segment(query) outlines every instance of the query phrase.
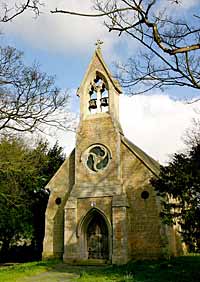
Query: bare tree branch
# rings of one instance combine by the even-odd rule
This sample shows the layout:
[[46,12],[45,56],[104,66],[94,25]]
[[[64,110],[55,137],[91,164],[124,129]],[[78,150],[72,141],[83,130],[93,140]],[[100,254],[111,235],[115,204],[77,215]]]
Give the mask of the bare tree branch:
[[56,8],[56,9],[51,11],[52,14],[56,13],[60,13],[72,15],[84,17],[103,17],[107,16],[111,14],[113,14],[113,12],[121,12],[129,10],[131,10],[131,8],[126,8],[116,9],[115,11],[111,11],[102,13],[94,14],[87,14],[81,13],[70,11],[60,10]]
[[42,131],[42,127],[48,125],[55,126],[59,128],[69,128],[71,119],[67,111],[66,107],[68,104],[69,95],[65,92],[61,92],[54,84],[54,77],[49,76],[45,73],[40,72],[39,67],[35,65],[28,67],[23,64],[22,57],[22,53],[11,47],[6,47],[4,48],[0,47],[0,131],[4,130],[12,130],[20,132],[31,131],[38,129]]
[[5,23],[11,21],[23,13],[27,10],[31,10],[37,17],[40,13],[40,7],[44,4],[38,0],[27,0],[22,2],[17,0],[11,5],[6,2],[7,1],[1,0],[0,3],[1,12],[0,17],[0,22],[4,22]]
[[[123,86],[128,86],[127,80],[131,87],[141,84],[144,86],[144,90],[140,90],[139,92],[146,91],[153,88],[163,88],[170,85],[185,86],[197,89],[200,89],[200,35],[199,16],[191,14],[191,18],[188,14],[187,19],[185,19],[180,12],[180,15],[170,13],[172,7],[160,8],[160,1],[156,0],[94,0],[94,9],[98,13],[82,13],[78,11],[72,11],[59,9],[55,9],[52,13],[65,13],[71,15],[90,17],[105,17],[105,25],[110,32],[118,32],[119,36],[123,33],[139,42],[142,46],[140,55],[141,69],[133,67],[133,69],[131,64],[138,65],[138,59],[133,57],[126,66],[120,68],[128,70],[118,74]],[[168,0],[171,6],[177,9],[181,9],[183,4],[178,0]],[[132,88],[133,94],[138,92]]]

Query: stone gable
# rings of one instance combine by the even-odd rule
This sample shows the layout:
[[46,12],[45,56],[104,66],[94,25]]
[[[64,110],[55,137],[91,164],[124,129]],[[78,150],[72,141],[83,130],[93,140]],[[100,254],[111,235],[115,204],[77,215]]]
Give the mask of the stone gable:
[[88,263],[105,263],[122,264],[126,263],[131,259],[157,258],[177,255],[183,250],[176,231],[163,225],[160,218],[160,200],[150,184],[150,179],[158,175],[159,171],[159,164],[139,148],[124,137],[119,120],[119,95],[121,91],[120,85],[111,75],[102,57],[101,50],[97,47],[78,92],[80,99],[80,121],[76,138],[76,147],[46,187],[51,191],[46,213],[45,235],[43,247],[43,258],[60,257],[67,263],[81,264]]

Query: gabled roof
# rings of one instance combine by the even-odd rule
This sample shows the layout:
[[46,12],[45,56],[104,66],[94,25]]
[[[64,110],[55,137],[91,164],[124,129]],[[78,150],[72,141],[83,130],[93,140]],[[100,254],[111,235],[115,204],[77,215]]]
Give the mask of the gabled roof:
[[[90,63],[85,74],[80,86],[77,91],[77,95],[80,96],[82,88],[84,85],[90,72],[94,70],[97,64],[98,61],[101,66],[103,72],[104,71],[107,75],[110,80],[110,81],[119,94],[123,92],[122,91],[119,81],[113,78],[112,75],[104,61],[104,59],[103,59],[100,47],[98,47],[96,48]],[[99,70],[97,67],[97,71]]]
[[127,137],[121,136],[121,140],[124,145],[142,162],[155,176],[158,176],[159,174],[160,169],[160,165],[158,162],[148,155],[142,150],[126,138]]

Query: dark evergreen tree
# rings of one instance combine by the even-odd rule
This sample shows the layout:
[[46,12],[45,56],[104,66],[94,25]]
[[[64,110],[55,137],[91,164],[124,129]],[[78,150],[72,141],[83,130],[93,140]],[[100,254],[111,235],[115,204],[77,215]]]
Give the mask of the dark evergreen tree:
[[[44,189],[45,186],[49,181],[54,174],[59,168],[63,162],[65,158],[62,147],[59,147],[57,141],[54,146],[48,149],[48,144],[40,142],[37,148],[33,152],[33,158],[37,160],[38,172],[38,185],[37,190],[34,191],[34,199],[35,199],[33,207],[33,216],[34,234],[33,238],[34,238],[33,242],[35,257],[36,259],[40,259],[41,257],[43,246],[44,231],[45,225],[45,213],[48,201],[50,191]],[[36,156],[40,156],[40,158],[36,158]]]
[[60,147],[56,143],[53,148],[49,149],[47,143],[41,141],[35,148],[31,148],[20,138],[3,138],[0,143],[0,214],[0,245],[1,259],[7,259],[9,250],[15,245],[20,243],[21,246],[29,241],[33,248],[32,259],[40,257],[42,249],[42,242],[44,234],[44,217],[49,194],[49,191],[45,190],[45,186],[64,160],[64,156]]
[[184,242],[188,245],[189,251],[198,252],[200,251],[200,144],[191,147],[188,153],[175,154],[171,162],[166,166],[161,166],[159,178],[151,180],[152,184],[158,193],[162,198],[162,205],[163,209],[161,215],[165,223],[170,224],[179,224],[181,228],[180,232],[181,232]]

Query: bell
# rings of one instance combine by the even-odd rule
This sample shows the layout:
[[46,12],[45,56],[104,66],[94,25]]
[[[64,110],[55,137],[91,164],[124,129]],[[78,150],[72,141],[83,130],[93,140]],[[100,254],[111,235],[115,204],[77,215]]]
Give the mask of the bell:
[[96,83],[100,80],[100,76],[99,78],[98,74],[94,80],[95,84]]
[[89,100],[89,109],[96,109],[97,107],[96,99],[93,99]]
[[108,97],[105,97],[101,98],[101,106],[105,107],[108,106]]

